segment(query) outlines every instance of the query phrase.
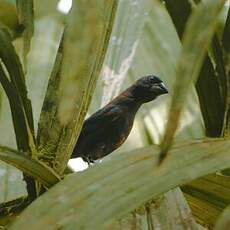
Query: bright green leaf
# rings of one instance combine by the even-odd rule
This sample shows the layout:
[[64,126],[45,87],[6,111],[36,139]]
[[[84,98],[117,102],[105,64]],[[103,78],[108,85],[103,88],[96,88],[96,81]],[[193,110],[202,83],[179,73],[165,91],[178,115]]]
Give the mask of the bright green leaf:
[[58,182],[60,179],[51,169],[37,161],[31,159],[23,153],[20,153],[17,151],[7,147],[0,146],[0,160],[1,160],[5,162],[14,166],[20,170],[31,176],[35,178],[45,185],[46,187],[50,187],[54,184]]

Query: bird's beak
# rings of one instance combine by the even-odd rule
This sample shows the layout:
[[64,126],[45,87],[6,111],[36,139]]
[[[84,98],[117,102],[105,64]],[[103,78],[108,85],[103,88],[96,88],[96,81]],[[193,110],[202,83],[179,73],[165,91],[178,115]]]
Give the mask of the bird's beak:
[[168,92],[167,88],[166,87],[163,82],[159,82],[161,83],[157,83],[152,86],[152,89],[158,93],[159,94],[167,94]]

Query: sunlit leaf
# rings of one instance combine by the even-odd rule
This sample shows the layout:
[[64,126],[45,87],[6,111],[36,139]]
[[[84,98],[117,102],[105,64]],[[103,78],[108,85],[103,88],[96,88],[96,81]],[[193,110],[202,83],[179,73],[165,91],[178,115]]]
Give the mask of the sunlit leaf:
[[111,36],[110,42],[104,63],[101,75],[102,81],[102,89],[99,90],[102,95],[101,100],[101,106],[105,105],[113,98],[118,95],[123,84],[124,80],[131,65],[136,52],[140,39],[141,32],[149,12],[151,4],[148,0],[140,0],[134,1],[130,0],[126,1],[122,0],[124,1],[119,1],[115,22]]
[[[108,1],[83,1],[73,2],[73,6],[67,20],[67,26],[63,42],[63,58],[60,76],[60,84],[57,80],[55,88],[59,89],[56,91],[57,99],[49,108],[52,111],[56,111],[49,123],[54,129],[47,130],[47,127],[42,127],[47,138],[40,141],[40,149],[45,149],[47,145],[50,151],[55,153],[56,158],[54,163],[55,169],[59,174],[63,172],[69,159],[77,137],[80,131],[85,114],[95,87],[96,81],[99,75],[104,57],[107,47],[113,23],[114,15],[116,11],[117,1],[112,0]],[[40,133],[41,137],[44,134]]]
[[64,227],[67,229],[76,228],[92,229],[96,226],[100,229],[108,229],[111,224],[117,219],[149,200],[179,185],[184,184],[198,177],[226,168],[230,166],[230,141],[222,139],[206,140],[202,140],[179,143],[170,149],[171,153],[162,166],[158,166],[159,147],[153,146],[119,154],[112,154],[111,160],[106,161],[89,169],[84,172],[75,174],[68,177],[30,205],[13,224],[10,229],[40,229],[46,226],[49,230]]
[[23,36],[23,56],[24,66],[26,69],[26,63],[27,55],[30,49],[31,38],[32,38],[34,31],[34,11],[33,0],[17,0],[17,5],[19,21],[19,24],[24,27]]
[[60,180],[56,174],[46,167],[39,162],[33,160],[29,158],[29,157],[22,153],[17,152],[17,151],[7,147],[0,146],[0,160],[1,160],[12,165],[21,170],[27,174],[37,179],[47,187],[49,187],[54,184],[58,182]]
[[214,229],[217,230],[228,230],[230,226],[230,206],[228,206],[223,212],[219,218]]
[[62,37],[63,33],[64,26],[57,20],[52,17],[47,17],[35,21],[35,29],[31,45],[30,51],[27,58],[27,66],[26,81],[28,90],[28,94],[31,100],[33,107],[34,124],[35,132],[36,133],[44,99],[45,97],[49,80],[57,53],[58,48]]

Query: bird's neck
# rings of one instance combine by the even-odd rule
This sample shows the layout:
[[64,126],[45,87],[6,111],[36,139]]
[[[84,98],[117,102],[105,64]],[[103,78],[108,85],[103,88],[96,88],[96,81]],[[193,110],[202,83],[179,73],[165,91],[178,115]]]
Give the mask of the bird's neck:
[[140,107],[142,103],[135,99],[135,97],[133,97],[132,91],[128,89],[126,90],[122,93],[118,96],[120,97],[115,98],[112,102],[115,104],[126,107],[126,106],[130,109],[128,110],[133,110],[133,112],[137,112],[137,111]]

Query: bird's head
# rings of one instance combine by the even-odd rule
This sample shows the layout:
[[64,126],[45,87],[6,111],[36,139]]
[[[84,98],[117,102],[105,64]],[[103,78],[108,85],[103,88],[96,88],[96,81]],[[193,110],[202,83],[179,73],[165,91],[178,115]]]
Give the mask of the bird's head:
[[152,75],[147,75],[149,76],[145,76],[137,80],[134,84],[132,88],[132,96],[137,100],[143,103],[145,103],[154,100],[157,96],[168,93],[168,91],[165,86],[162,80],[156,76]]

